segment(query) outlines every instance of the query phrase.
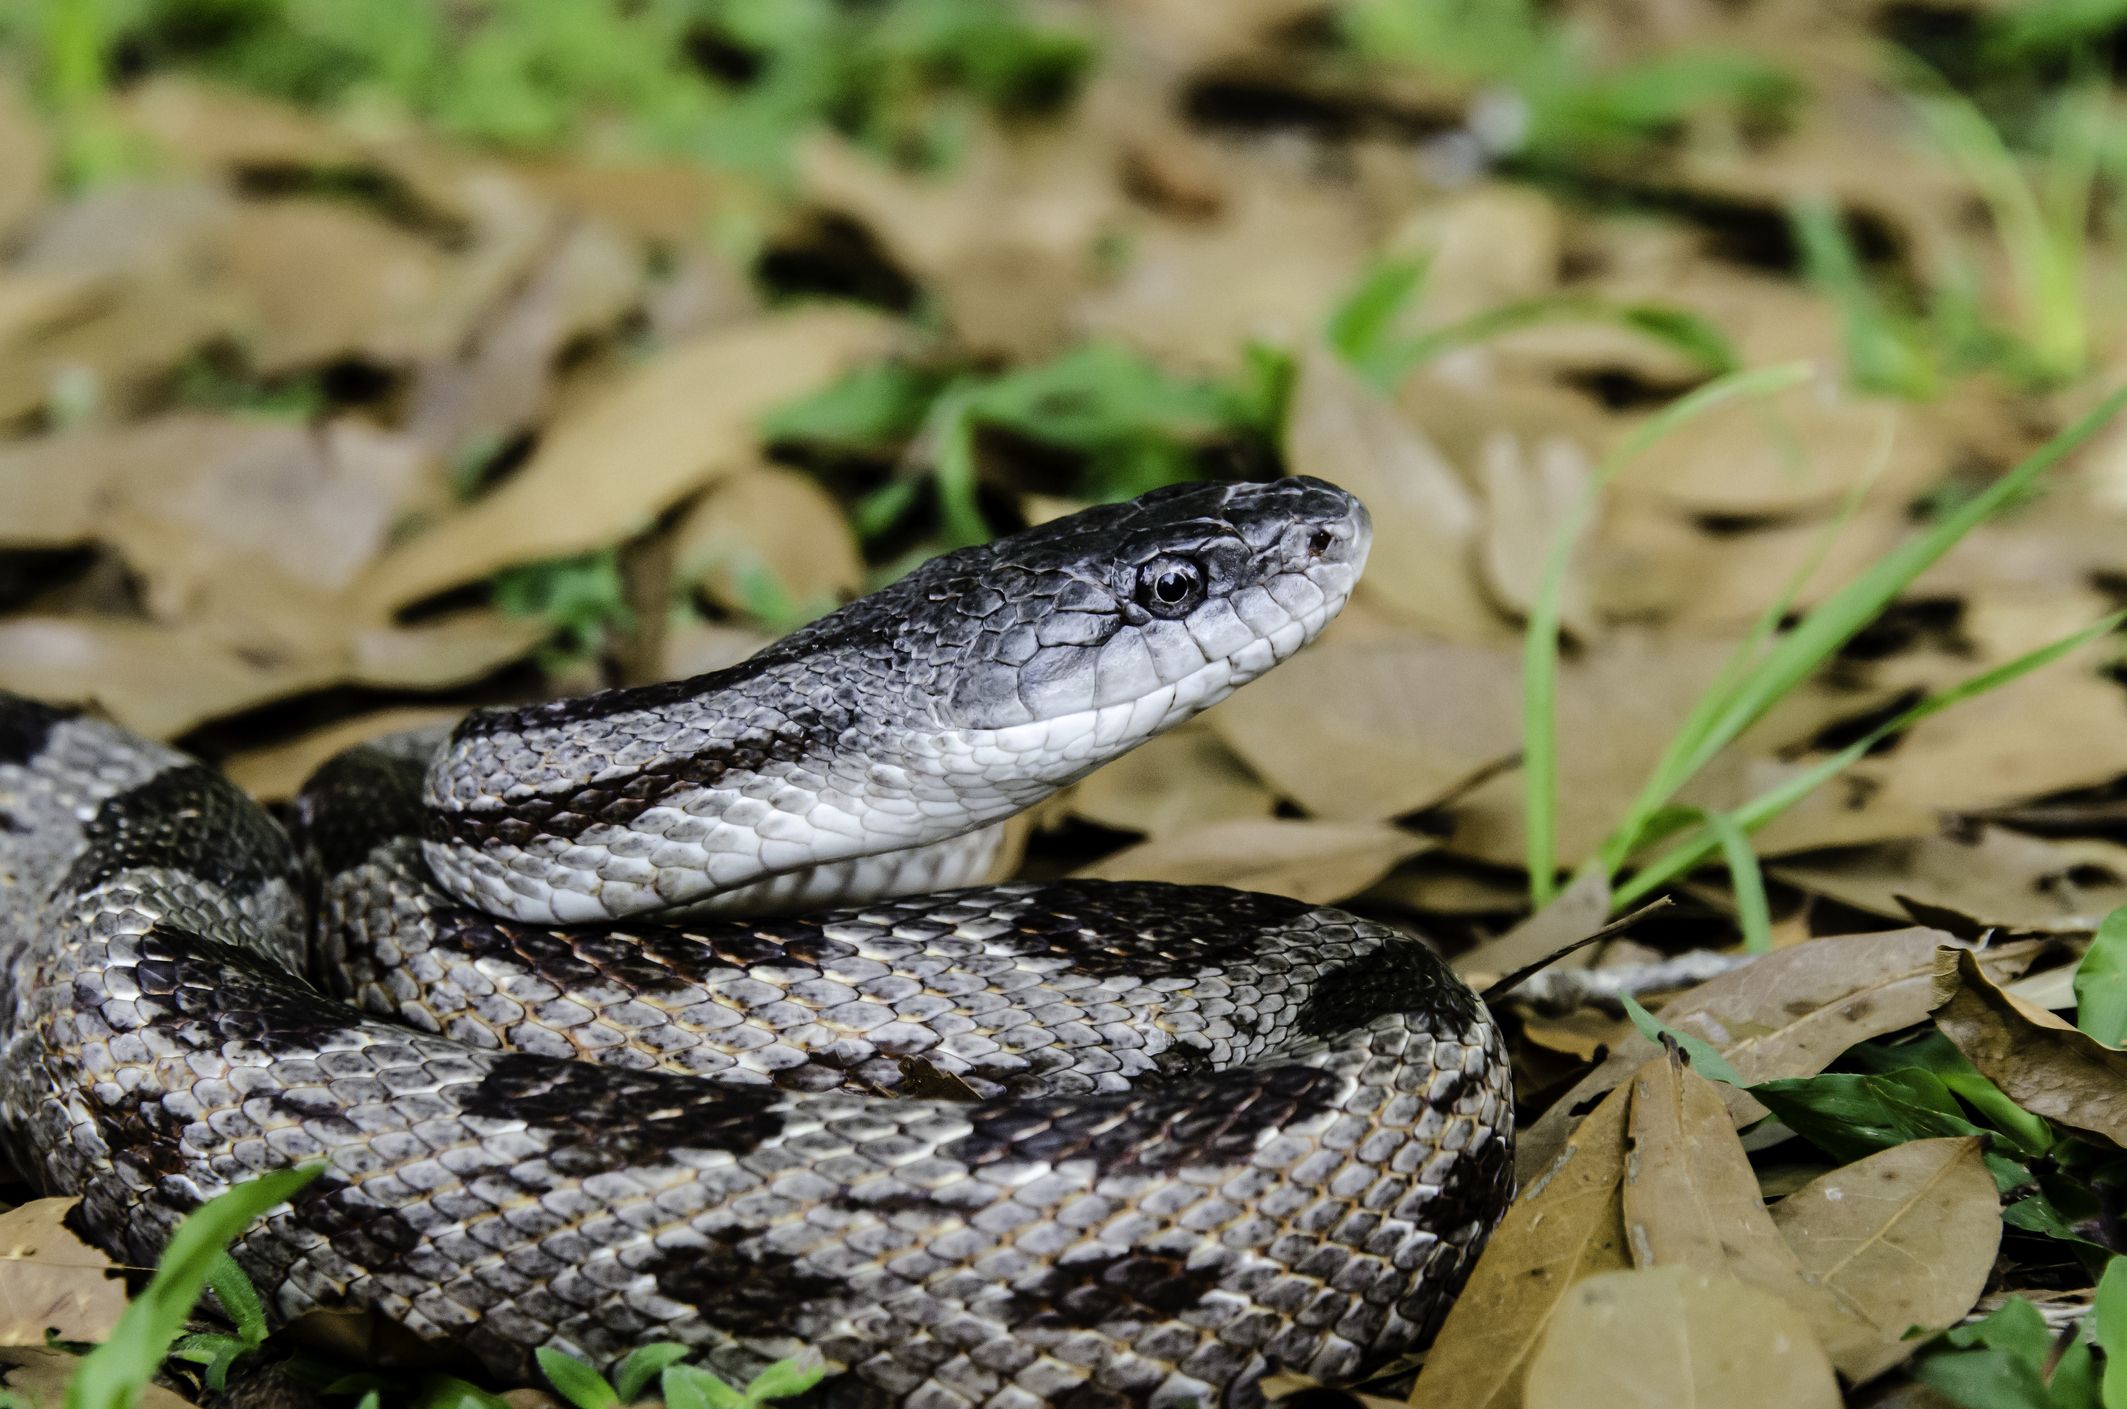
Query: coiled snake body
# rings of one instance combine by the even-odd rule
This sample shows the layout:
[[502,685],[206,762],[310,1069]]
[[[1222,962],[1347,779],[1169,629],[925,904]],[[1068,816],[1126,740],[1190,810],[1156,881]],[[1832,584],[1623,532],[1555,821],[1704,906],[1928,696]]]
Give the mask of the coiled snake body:
[[342,755],[307,787],[290,833],[210,770],[85,714],[0,694],[0,1123],[26,1178],[81,1199],[89,1233],[125,1260],[150,1261],[185,1211],[259,1171],[318,1160],[328,1171],[234,1248],[280,1318],[318,1307],[368,1307],[518,1378],[544,1345],[606,1363],[649,1340],[682,1340],[734,1375],[811,1346],[833,1371],[810,1395],[830,1405],[1258,1404],[1270,1368],[1342,1381],[1424,1341],[1507,1199],[1511,1116],[1502,1041],[1481,1004],[1418,942],[1338,911],[1235,890],[1069,882],[952,889],[989,865],[996,822],[1220,697],[1299,648],[1341,607],[1364,560],[1370,528],[1355,499],[1316,480],[1170,488],[941,558],[724,673],[469,718],[446,738],[402,738]]

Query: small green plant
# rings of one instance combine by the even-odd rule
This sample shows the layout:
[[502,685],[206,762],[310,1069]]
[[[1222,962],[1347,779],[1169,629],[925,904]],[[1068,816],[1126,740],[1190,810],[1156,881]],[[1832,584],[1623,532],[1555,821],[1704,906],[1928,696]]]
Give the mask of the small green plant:
[[1343,360],[1376,386],[1390,388],[1417,368],[1450,351],[1530,326],[1564,322],[1613,323],[1673,349],[1688,357],[1705,376],[1718,376],[1737,369],[1734,347],[1711,323],[1685,310],[1654,303],[1622,303],[1573,290],[1512,301],[1420,334],[1401,331],[1422,301],[1429,264],[1425,258],[1379,260],[1330,315],[1326,331],[1328,342]]
[[764,424],[769,439],[871,454],[913,439],[927,474],[897,476],[856,505],[855,523],[861,537],[875,540],[902,524],[922,501],[926,486],[934,492],[943,544],[953,548],[987,541],[993,534],[977,498],[979,437],[986,432],[1016,436],[1071,455],[1078,464],[1071,492],[1093,500],[1121,499],[1198,475],[1202,447],[1226,439],[1268,443],[1275,438],[1290,378],[1289,362],[1268,349],[1251,349],[1239,376],[1228,379],[1179,377],[1118,344],[1092,341],[1036,365],[998,373],[930,371],[896,364],[857,370],[826,389],[776,412]]
[[1594,61],[1592,47],[1572,25],[1553,18],[1554,9],[1528,0],[1360,0],[1339,10],[1346,44],[1363,60],[1402,65],[1510,96],[1511,113],[1483,124],[1490,143],[1513,163],[1538,174],[1574,175],[1592,160],[1624,157],[1666,138],[1697,114],[1719,111],[1736,122],[1773,122],[1798,98],[1800,89],[1785,73],[1752,55],[1709,47],[1691,48],[1605,69]]
[[[1797,582],[1768,608],[1674,735],[1624,816],[1582,869],[1614,878],[1637,861],[1632,878],[1612,888],[1613,907],[1625,908],[1719,851],[1729,858],[1739,894],[1762,890],[1749,850],[1738,843],[1885,739],[1943,708],[1999,687],[2117,628],[2123,615],[2111,616],[1919,703],[1845,749],[1795,773],[1721,819],[1675,807],[1674,798],[1695,775],[1872,622],[1909,584],[1974,528],[1999,512],[2127,405],[2127,388],[2121,388],[1971,500],[1934,520],[1809,611],[1791,629],[1777,630]],[[1556,826],[1558,787],[1556,705],[1560,611],[1567,562],[1602,486],[1626,462],[1657,438],[1723,401],[1792,387],[1807,368],[1782,367],[1721,379],[1675,402],[1625,441],[1601,465],[1576,513],[1560,528],[1525,632],[1524,757],[1528,868],[1533,901],[1541,906],[1557,893]],[[1747,944],[1760,951],[1771,946],[1762,907],[1745,913]],[[1650,861],[1640,861],[1643,848],[1683,833],[1683,840]]]
[[506,615],[543,617],[553,628],[554,639],[541,655],[541,666],[555,674],[595,657],[605,646],[609,632],[625,629],[632,620],[615,548],[578,556],[519,565],[498,573],[491,584],[491,600]]
[[[1963,1409],[2117,1409],[2127,1402],[2127,1258],[2113,1257],[2099,1279],[2090,1322],[2055,1331],[2032,1303],[2013,1296],[1982,1320],[1949,1331],[1917,1367],[1917,1378]],[[2102,1352],[2102,1366],[2093,1351]]]
[[238,1264],[224,1252],[214,1262],[206,1278],[222,1309],[235,1328],[235,1334],[212,1332],[195,1333],[182,1337],[170,1351],[170,1357],[202,1366],[202,1377],[209,1388],[218,1392],[226,1388],[229,1370],[238,1358],[255,1350],[264,1342],[268,1329],[264,1308],[253,1286]]
[[[536,149],[587,141],[692,157],[772,176],[786,175],[794,141],[807,128],[831,125],[892,160],[930,166],[950,159],[974,110],[1035,111],[1066,99],[1094,55],[1082,33],[1000,0],[900,0],[889,6],[830,0],[482,0],[454,7],[419,0],[133,0],[43,0],[71,57],[122,41],[149,60],[174,60],[272,95],[311,105],[397,108],[457,135],[507,148]],[[69,68],[67,93],[91,85]]]
[[826,1367],[818,1355],[809,1354],[778,1361],[764,1369],[742,1388],[735,1388],[708,1370],[682,1363],[692,1348],[673,1342],[658,1342],[638,1348],[627,1357],[611,1382],[579,1358],[551,1348],[541,1348],[535,1353],[542,1372],[559,1394],[577,1409],[616,1409],[639,1400],[652,1379],[658,1379],[662,1398],[668,1409],[756,1409],[770,1402],[800,1395],[824,1378]]
[[110,1338],[84,1356],[68,1386],[64,1409],[131,1409],[162,1364],[204,1290],[212,1283],[243,1337],[245,1324],[254,1312],[262,1328],[263,1313],[245,1281],[240,1292],[222,1290],[243,1278],[230,1279],[227,1249],[254,1220],[288,1200],[324,1171],[320,1164],[269,1173],[227,1190],[187,1216],[173,1233],[145,1290],[128,1304]]

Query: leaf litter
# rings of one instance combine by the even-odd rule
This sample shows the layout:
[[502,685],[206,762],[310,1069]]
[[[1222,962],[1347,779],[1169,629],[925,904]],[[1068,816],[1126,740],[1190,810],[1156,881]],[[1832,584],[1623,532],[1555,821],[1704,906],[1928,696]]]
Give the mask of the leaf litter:
[[[1014,835],[1021,871],[1245,885],[1354,908],[1440,943],[1464,973],[1497,980],[1635,907],[1634,870],[1694,826],[1740,841],[1665,886],[1680,903],[1567,960],[1567,1008],[1500,999],[1520,1086],[1522,1191],[1418,1376],[1393,1366],[1368,1394],[1420,1404],[1812,1404],[1929,1393],[1993,1409],[1977,1371],[2083,1409],[2079,1378],[2113,1370],[2102,1331],[2033,1349],[2033,1307],[2088,1306],[2120,1232],[2118,943],[2089,940],[2127,900],[2127,677],[2116,632],[1880,739],[1883,720],[2097,622],[2126,601],[2127,429],[2115,424],[1971,531],[1671,795],[1618,866],[1603,853],[1710,682],[1978,494],[2113,388],[2124,362],[2116,93],[2058,80],[2074,47],[2118,42],[2106,6],[1942,7],[1932,30],[1895,6],[1800,22],[1778,6],[1498,6],[1475,18],[1434,0],[982,10],[973,66],[933,37],[883,47],[872,6],[799,6],[822,28],[750,29],[724,4],[677,48],[662,8],[596,7],[602,43],[637,66],[637,92],[575,90],[524,6],[480,10],[413,68],[350,31],[333,76],[279,0],[217,39],[154,0],[111,17],[100,92],[60,95],[39,29],[0,17],[0,687],[77,701],[204,753],[269,800],[345,744],[489,703],[712,670],[942,549],[1181,477],[1312,472],[1356,490],[1375,515],[1375,552],[1355,602],[1320,645],[1195,724],[1079,784]],[[76,1339],[107,1329],[116,1281],[83,1273],[31,1203],[0,1306]],[[1523,763],[1528,622],[1558,619],[1556,804],[1534,813]],[[1597,468],[1717,373],[1797,360],[1813,371],[1776,396],[1736,398]],[[452,47],[489,24],[529,63],[519,86],[485,89]],[[62,1355],[25,1330],[2,1378],[16,1391],[61,1383]],[[1737,819],[1861,740],[1863,756],[1770,819]],[[1920,48],[1972,111],[1889,53]],[[1587,528],[1548,582],[1559,534],[1585,512]],[[1715,1053],[1740,1086],[1665,1051]],[[1562,874],[1526,874],[1540,844]]]

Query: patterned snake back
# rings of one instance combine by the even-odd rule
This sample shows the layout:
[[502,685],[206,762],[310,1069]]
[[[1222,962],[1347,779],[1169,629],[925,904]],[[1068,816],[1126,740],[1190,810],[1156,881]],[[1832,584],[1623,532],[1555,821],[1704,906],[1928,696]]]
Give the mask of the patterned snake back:
[[[1364,510],[1329,485],[1295,480],[1166,490],[943,559],[719,676],[470,718],[447,738],[401,738],[343,754],[312,780],[287,830],[211,770],[86,714],[0,694],[0,1126],[26,1179],[83,1200],[82,1223],[115,1256],[148,1262],[187,1210],[257,1172],[317,1161],[328,1171],[234,1248],[280,1319],[322,1307],[366,1307],[520,1380],[549,1345],[606,1365],[648,1340],[681,1340],[738,1377],[809,1346],[831,1367],[810,1402],[845,1406],[1254,1405],[1273,1367],[1345,1382],[1428,1338],[1509,1194],[1511,1115],[1503,1043],[1483,1006],[1419,941],[1339,911],[1236,890],[1062,881],[907,894],[986,865],[992,823],[1211,702],[1303,645],[1342,604],[1366,552]],[[841,908],[764,918],[826,896]]]

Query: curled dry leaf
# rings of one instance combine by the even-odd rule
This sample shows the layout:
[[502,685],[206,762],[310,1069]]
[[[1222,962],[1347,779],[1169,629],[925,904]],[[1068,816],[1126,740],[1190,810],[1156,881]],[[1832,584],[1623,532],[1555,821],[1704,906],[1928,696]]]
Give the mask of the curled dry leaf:
[[[1855,1043],[1925,1021],[1932,1007],[1936,949],[1951,938],[1939,930],[1918,929],[1824,938],[1775,951],[1673,999],[1658,1014],[1668,1026],[1711,1042],[1748,1082],[1817,1074]],[[1656,1046],[1635,1033],[1522,1134],[1518,1140],[1517,1167],[1525,1179],[1552,1159],[1581,1109],[1602,1092],[1611,1090],[1658,1053]],[[1977,959],[1988,973],[2013,978],[2032,962],[2043,946],[2037,942],[1995,946]],[[1722,1096],[1737,1126],[1765,1115],[1763,1106],[1743,1092],[1724,1089]]]
[[96,705],[116,722],[153,737],[170,738],[214,719],[310,690],[345,683],[436,689],[470,681],[528,653],[549,634],[547,624],[478,610],[403,629],[375,628],[360,632],[334,655],[299,658],[261,656],[241,651],[202,631],[121,618],[22,616],[0,619],[0,688],[40,698]]
[[1330,478],[1360,497],[1373,517],[1378,541],[1395,548],[1373,555],[1359,590],[1413,623],[1455,640],[1498,640],[1503,625],[1477,585],[1477,556],[1482,514],[1476,495],[1426,436],[1393,403],[1362,381],[1328,349],[1314,346],[1302,358],[1287,419],[1285,454],[1294,471]]
[[1630,1088],[1622,1085],[1605,1099],[1541,1167],[1524,1175],[1521,1191],[1494,1233],[1461,1295],[1453,1303],[1410,1397],[1413,1409],[1519,1409],[1530,1358],[1563,1300],[1581,1278],[1630,1266],[1621,1201]]
[[1390,636],[1368,640],[1328,639],[1260,679],[1207,716],[1211,726],[1260,777],[1315,815],[1355,820],[1384,820],[1428,807],[1516,756],[1520,734],[1518,667],[1509,652],[1476,645],[1426,640],[1416,636]]
[[222,770],[232,782],[263,801],[280,801],[292,797],[319,766],[338,752],[392,733],[447,723],[459,718],[465,711],[454,708],[407,707],[359,715],[283,743],[247,750],[223,761]]
[[386,610],[491,574],[510,564],[589,551],[631,536],[688,493],[751,459],[757,418],[774,407],[819,387],[861,359],[886,353],[898,335],[892,322],[855,308],[822,306],[762,318],[707,335],[653,358],[551,427],[528,463],[493,493],[383,558],[359,585],[365,603]]
[[758,606],[758,595],[768,592],[795,609],[828,609],[862,589],[864,566],[853,532],[835,500],[810,476],[775,467],[754,464],[717,483],[674,529],[672,550],[680,583],[702,583],[720,605],[741,611]]
[[1841,1399],[1831,1363],[1801,1314],[1773,1295],[1729,1276],[1683,1266],[1603,1273],[1576,1284],[1565,1298],[1529,1365],[1525,1409],[1838,1409]]
[[1330,904],[1363,891],[1403,860],[1434,845],[1429,839],[1382,824],[1267,818],[1245,818],[1210,824],[1161,836],[1115,853],[1075,874],[1107,880],[1157,880],[1188,884],[1221,885],[1288,896],[1311,904]]
[[1277,800],[1205,726],[1185,726],[1154,739],[1091,774],[1069,793],[1068,804],[1073,813],[1108,828],[1159,838],[1208,821],[1269,817]]
[[[1459,954],[1452,961],[1457,971],[1478,985],[1504,977],[1557,952],[1603,927],[1611,912],[1611,889],[1607,875],[1596,868],[1575,880],[1539,910],[1504,933]],[[1560,964],[1580,968],[1592,962],[1591,946],[1562,957]]]
[[101,1252],[86,1245],[64,1226],[63,1218],[76,1200],[46,1197],[0,1213],[0,1347],[46,1346],[48,1334],[66,1340],[99,1342],[109,1337],[126,1305],[125,1287],[117,1269]]
[[1877,1351],[1878,1335],[1819,1284],[1781,1235],[1763,1201],[1759,1181],[1733,1125],[1718,1088],[1673,1058],[1643,1067],[1632,1079],[1629,1153],[1622,1195],[1623,1215],[1635,1267],[1675,1266],[1731,1276],[1773,1295],[1802,1316],[1837,1368],[1850,1375]]
[[1986,1284],[2002,1234],[1998,1193],[1976,1137],[1916,1140],[1889,1148],[1819,1177],[1776,1204],[1770,1215],[1806,1273],[1839,1302],[1850,1321],[1873,1333],[1863,1345],[1835,1354],[1835,1363],[1850,1382],[1865,1382],[1909,1357],[1924,1338],[1907,1336],[1914,1326],[1930,1330],[1951,1326],[1973,1308]]
[[1934,1023],[1979,1071],[2021,1108],[2127,1148],[2127,1052],[2105,1046],[2049,1012],[2006,994],[1974,951],[1944,947],[1935,958]]
[[1906,915],[1901,896],[1968,916],[1982,925],[2052,932],[2088,932],[2111,910],[2127,902],[2127,846],[2091,837],[2051,839],[1984,823],[1972,831],[1897,841],[1778,863],[1770,869],[1783,881],[1863,910],[1888,916]]

